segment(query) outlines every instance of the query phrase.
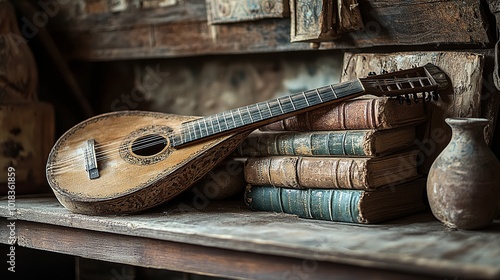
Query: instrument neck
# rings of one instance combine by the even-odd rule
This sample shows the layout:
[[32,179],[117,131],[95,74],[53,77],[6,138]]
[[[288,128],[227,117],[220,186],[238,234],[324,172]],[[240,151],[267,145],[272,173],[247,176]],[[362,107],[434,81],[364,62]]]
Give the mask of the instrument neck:
[[326,104],[360,95],[364,93],[364,88],[359,78],[351,81],[322,87],[250,105],[211,115],[187,122],[182,124],[180,131],[171,137],[170,141],[172,146],[179,146],[209,137],[227,132],[247,130],[265,125],[288,117],[297,114],[305,112]]

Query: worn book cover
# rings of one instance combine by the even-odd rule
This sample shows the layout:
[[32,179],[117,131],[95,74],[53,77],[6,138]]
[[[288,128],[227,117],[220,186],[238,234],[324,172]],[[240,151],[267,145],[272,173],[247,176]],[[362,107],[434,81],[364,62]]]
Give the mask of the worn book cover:
[[293,116],[277,122],[259,128],[264,131],[281,131],[285,130],[294,131],[315,131],[365,129],[386,129],[421,123],[426,120],[427,114],[423,102],[407,104],[401,104],[398,99],[386,97],[376,97],[368,98],[364,98],[354,99],[321,107],[315,110]]
[[237,148],[236,154],[243,157],[256,156],[286,155],[309,156],[349,156],[372,157],[387,155],[415,145],[415,126],[404,127],[384,130],[352,130],[330,131],[318,131],[304,132],[290,131],[276,132],[272,131],[266,132],[255,131]]
[[332,189],[294,189],[268,186],[247,186],[245,193],[245,201],[249,208],[254,210],[293,214],[303,218],[343,222],[368,224],[382,221],[411,214],[425,209],[424,199],[425,179],[417,179],[397,186],[380,188],[374,191]]
[[244,168],[245,179],[249,184],[260,185],[268,184],[279,187],[298,188],[330,188],[353,189],[375,189],[387,185],[392,185],[418,177],[417,166],[417,151],[407,151],[383,157],[375,158],[363,157],[359,158],[349,157],[318,157],[284,156],[251,157],[246,160]]

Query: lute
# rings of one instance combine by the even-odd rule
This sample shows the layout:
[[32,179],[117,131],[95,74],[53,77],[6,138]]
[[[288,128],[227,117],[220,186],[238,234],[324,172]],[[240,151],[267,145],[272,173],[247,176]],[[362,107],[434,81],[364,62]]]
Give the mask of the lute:
[[95,215],[130,213],[141,211],[162,204],[186,190],[206,174],[228,155],[256,128],[322,106],[367,94],[393,96],[406,101],[437,98],[435,92],[446,87],[448,83],[446,75],[434,65],[428,64],[422,67],[359,79],[302,92],[204,117],[181,116],[162,113],[135,111],[114,112],[96,116],[77,124],[60,137],[49,154],[46,170],[47,180],[60,203],[72,212]]

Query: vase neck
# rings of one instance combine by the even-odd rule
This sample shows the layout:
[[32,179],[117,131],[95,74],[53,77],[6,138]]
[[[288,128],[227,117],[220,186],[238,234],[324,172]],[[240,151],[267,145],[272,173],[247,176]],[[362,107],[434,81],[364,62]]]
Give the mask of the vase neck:
[[485,143],[484,134],[484,129],[488,122],[488,119],[476,118],[456,118],[450,119],[449,117],[446,121],[452,130],[452,141],[457,141],[468,142],[472,141],[478,144]]

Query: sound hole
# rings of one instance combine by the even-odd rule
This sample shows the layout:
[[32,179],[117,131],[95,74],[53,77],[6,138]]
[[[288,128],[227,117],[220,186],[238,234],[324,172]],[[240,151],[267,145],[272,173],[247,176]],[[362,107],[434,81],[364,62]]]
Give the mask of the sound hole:
[[157,154],[163,151],[167,145],[167,140],[165,137],[155,134],[148,135],[138,138],[132,142],[132,152],[139,156],[152,156]]

